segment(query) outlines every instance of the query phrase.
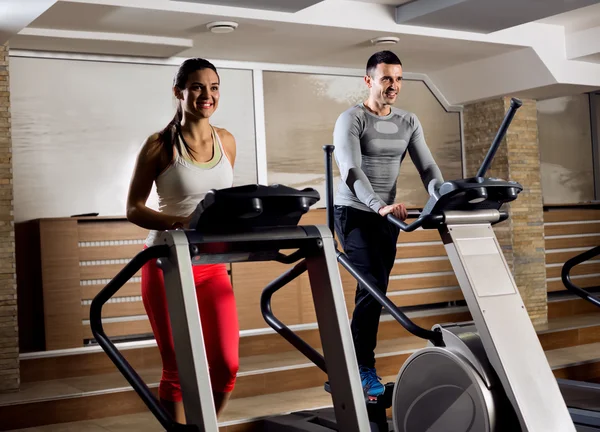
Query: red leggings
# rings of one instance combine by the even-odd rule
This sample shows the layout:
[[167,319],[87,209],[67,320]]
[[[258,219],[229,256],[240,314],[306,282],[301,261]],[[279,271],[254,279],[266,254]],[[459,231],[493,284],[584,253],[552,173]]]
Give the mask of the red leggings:
[[[235,298],[230,280],[225,264],[213,264],[209,265],[194,265],[193,269],[197,298],[199,307],[212,388],[213,392],[229,392],[233,390],[239,366],[239,326]],[[156,260],[152,260],[142,267],[141,286],[143,302],[153,330],[162,359],[163,369],[159,389],[159,398],[177,403],[182,400],[181,388],[178,373],[162,271],[157,265]]]

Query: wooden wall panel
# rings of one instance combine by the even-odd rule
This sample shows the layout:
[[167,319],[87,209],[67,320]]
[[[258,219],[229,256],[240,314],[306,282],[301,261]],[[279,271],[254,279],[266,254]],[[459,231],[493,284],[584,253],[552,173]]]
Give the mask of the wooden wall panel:
[[[134,282],[125,284],[117,293],[113,298],[123,297],[128,296],[141,296],[141,284]],[[104,287],[104,285],[85,285],[81,287],[81,300],[92,300]]]
[[[440,236],[437,230],[427,230],[420,228],[416,230],[411,232],[400,232],[398,239],[398,243],[428,242],[437,242],[441,241]],[[406,220],[407,224],[415,220]]]
[[417,290],[413,291],[391,292],[387,294],[397,307],[406,307],[424,305],[429,305],[464,300],[464,297],[460,288],[457,287],[452,289],[434,290],[429,291],[423,290],[424,291]]
[[143,250],[143,244],[126,244],[122,245],[91,247],[80,247],[80,261],[110,260],[113,259],[130,259]]
[[78,228],[78,237],[80,242],[107,241],[132,240],[144,239],[148,234],[148,230],[139,227],[126,221],[117,219],[113,221],[98,221],[84,220],[80,221]]
[[[125,266],[125,262],[144,248],[140,241],[147,236],[147,230],[140,229],[124,219],[65,218],[44,221],[53,226],[52,231],[58,233],[54,242],[70,242],[70,251],[66,256],[61,252],[53,251],[55,261],[68,261],[68,266],[46,265],[44,270],[60,274],[70,282],[70,309],[63,308],[62,315],[70,323],[68,327],[63,325],[61,331],[71,332],[74,336],[69,343],[71,347],[81,346],[84,340],[92,337],[89,326],[83,323],[89,316],[89,305],[81,306],[82,300],[91,300],[105,285],[82,285],[80,281],[99,279],[111,279]],[[418,230],[412,233],[403,233],[398,241],[397,258],[411,260],[395,263],[388,291],[394,302],[400,307],[426,305],[462,300],[462,295],[436,230]],[[274,262],[232,263],[231,272],[241,330],[267,328],[260,311],[260,296],[266,285],[292,267]],[[288,325],[316,323],[313,300],[307,273],[275,294],[272,305],[275,315]],[[104,323],[110,336],[125,336],[152,333],[147,320],[131,320],[126,317],[146,314],[141,301],[106,304],[103,316],[124,318],[119,322]],[[357,282],[342,266],[338,264],[348,313],[352,315]],[[326,221],[326,210],[318,209],[305,214],[300,223],[304,225],[324,225]],[[120,290],[117,297],[141,295],[139,282],[130,282]],[[62,225],[70,227],[70,236],[53,227]],[[124,260],[118,263],[89,263],[89,261]],[[45,295],[55,300],[59,298],[52,288],[52,292]],[[81,242],[102,242],[98,244],[80,246]],[[135,240],[134,244],[121,242]],[[429,257],[443,257],[434,260]]]
[[[257,328],[263,328],[267,326],[260,311],[260,297],[264,288],[272,281],[292,267],[293,266],[272,262],[253,262],[249,263],[233,263],[231,272],[238,313],[238,318],[241,330]],[[272,302],[273,313],[287,325],[301,324],[299,281],[295,280],[281,289],[273,295]]]
[[544,212],[544,223],[553,222],[582,221],[586,221],[593,220],[600,221],[600,210],[587,208],[571,208],[567,209],[554,209]]
[[[590,277],[586,277],[579,279],[572,279],[572,282],[577,286],[584,289],[596,288],[600,288],[600,276],[594,276]],[[562,282],[562,280],[556,280],[554,281],[549,281],[547,284],[547,288],[548,292],[563,291],[567,289]]]
[[[600,245],[600,210],[590,208],[570,206],[572,207],[552,209],[544,212],[544,223],[546,262],[547,292],[565,291],[566,288],[560,278],[563,266],[566,261],[593,247]],[[572,281],[576,286],[586,289],[600,287],[600,264],[596,262],[581,263],[571,270]],[[599,256],[596,260],[600,260]]]
[[442,245],[441,240],[439,244],[431,245],[420,245],[399,247],[397,248],[396,259],[407,258],[437,257],[447,256],[447,254],[443,244]]
[[[301,298],[300,309],[302,323],[312,323],[316,322],[316,314],[313,297],[308,275],[307,274],[302,277],[299,286],[299,290]],[[356,279],[353,278],[348,271],[339,264],[338,264],[346,305],[349,317],[351,316],[354,309],[354,301],[357,284]]]
[[[20,255],[18,274],[22,292],[40,292],[35,296],[25,294],[19,297],[23,307],[20,319],[28,321],[23,323],[25,345],[23,352],[81,347],[84,343],[86,328],[82,321],[89,319],[89,306],[82,306],[82,300],[91,300],[105,285],[84,285],[82,281],[97,279],[111,279],[124,267],[125,263],[144,247],[140,242],[147,234],[147,230],[140,229],[123,218],[110,218],[58,218],[40,219],[19,224],[18,251],[27,253],[31,258]],[[142,303],[138,302],[110,303],[104,307],[104,317],[126,317],[130,315],[145,314]],[[141,295],[139,281],[124,286],[116,297]],[[125,321],[117,325],[120,335],[126,335],[128,327],[131,335],[139,334],[139,323]],[[45,335],[41,342],[33,345],[31,334],[37,331]],[[37,303],[41,310],[34,318],[31,312]],[[99,242],[91,246],[82,246],[81,242]],[[124,260],[120,263],[101,262],[116,259]],[[128,244],[120,240],[136,240],[136,244]],[[38,273],[39,278],[30,277]],[[147,331],[147,325],[141,329]],[[36,252],[39,258],[35,260]]]
[[46,350],[69,348],[82,345],[81,308],[77,226],[77,220],[46,221],[42,220],[40,224],[40,242],[45,324]]
[[[90,265],[80,266],[80,276],[81,280],[109,279],[114,278],[123,268],[126,264],[125,263],[121,264]],[[134,275],[134,277],[141,277],[141,270]]]
[[596,233],[600,233],[600,222],[590,222],[588,223],[565,224],[555,225],[546,225],[544,231],[546,236],[568,235],[581,234]]
[[[572,268],[571,273],[570,271],[571,276],[587,275],[594,274],[600,274],[600,263],[596,262],[597,263],[583,263]],[[562,266],[560,267],[553,267],[547,268],[547,277],[552,278],[561,277]]]
[[553,252],[549,248],[546,251],[546,264],[564,264],[568,260],[580,254],[585,250],[579,250],[563,252]]
[[545,244],[547,249],[561,249],[565,248],[586,247],[594,247],[600,245],[600,233],[594,236],[578,237],[557,238],[553,239],[546,239]]
[[[147,315],[142,301],[139,301],[110,303],[106,303],[103,308],[102,318],[135,316],[142,315]],[[81,307],[81,320],[89,320],[90,309],[90,305],[85,305]]]
[[[148,319],[144,319],[142,320],[128,320],[124,321],[103,323],[103,328],[108,337],[113,337],[144,334],[152,334],[152,329]],[[83,338],[88,339],[92,339],[93,337],[89,324],[82,325],[83,331]]]
[[396,263],[392,269],[391,274],[392,276],[397,275],[403,275],[439,272],[445,272],[453,270],[450,262],[447,258],[442,260],[419,261],[402,263]]
[[388,288],[388,292],[423,289],[458,286],[458,282],[456,277],[453,273],[446,275],[421,277],[402,279],[393,279],[389,281]]

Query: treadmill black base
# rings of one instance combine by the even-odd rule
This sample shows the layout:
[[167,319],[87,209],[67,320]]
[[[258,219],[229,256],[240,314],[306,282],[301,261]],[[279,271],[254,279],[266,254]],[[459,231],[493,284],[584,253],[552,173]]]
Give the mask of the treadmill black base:
[[[333,407],[309,411],[301,411],[286,415],[265,419],[263,425],[263,432],[323,432],[345,432],[338,429]],[[371,421],[371,432],[393,432],[393,427],[392,420],[388,418],[387,423],[382,429],[375,423]],[[384,430],[387,425],[387,431]]]

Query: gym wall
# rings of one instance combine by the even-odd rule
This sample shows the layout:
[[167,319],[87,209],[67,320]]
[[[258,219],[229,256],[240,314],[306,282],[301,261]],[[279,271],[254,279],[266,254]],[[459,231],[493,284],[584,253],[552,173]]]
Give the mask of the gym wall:
[[17,295],[15,276],[15,248],[13,218],[13,185],[11,165],[11,117],[9,83],[10,83],[8,63],[9,59],[8,50],[8,45],[0,45],[0,238],[1,242],[0,251],[1,262],[0,269],[0,392],[18,390],[20,382],[19,372],[18,343]]
[[[175,112],[175,102],[170,88],[178,66],[119,63],[11,57],[11,92],[12,90],[15,222],[39,218],[69,216],[75,214],[95,212],[105,215],[124,215],[127,191],[137,152],[146,137],[162,128],[172,119]],[[252,78],[252,70],[219,69],[222,85],[220,106],[212,120],[213,125],[228,129],[237,139],[237,161],[234,180],[236,184],[252,183],[257,181]],[[154,189],[148,204],[156,208],[156,195]]]
[[592,146],[592,131],[590,117],[590,99],[588,94],[581,94],[538,101],[537,105],[543,197],[546,204],[568,204],[590,201],[594,199],[594,168]]
[[[369,95],[362,77],[266,71],[264,75],[264,87],[268,178],[270,183],[286,183],[298,188],[312,187],[320,190],[325,181],[322,145],[331,143],[334,126],[339,114],[356,104],[361,102]],[[396,106],[417,115],[423,127],[426,141],[445,178],[462,178],[461,143],[461,121],[459,112],[447,112],[422,80],[408,79],[403,82]],[[413,163],[408,155],[402,164],[398,180],[397,199],[410,207],[420,207],[425,204],[429,196]],[[335,184],[339,181],[337,167],[334,163]]]
[[[145,138],[168,123],[174,114],[176,104],[170,90],[177,65],[144,64],[51,58],[34,58],[11,56],[13,130],[15,221],[97,212],[102,216],[124,216],[127,190],[137,151]],[[335,120],[340,113],[363,98],[365,89],[362,77],[269,71],[224,67],[217,65],[222,81],[220,106],[212,119],[214,125],[226,128],[235,135],[238,145],[235,184],[254,183],[261,179],[259,166],[263,157],[268,184],[282,183],[297,187],[315,187],[323,194],[324,171],[322,146],[331,143]],[[418,115],[424,127],[426,139],[446,178],[460,177],[462,171],[460,113],[447,112],[422,80],[406,79],[397,105]],[[398,198],[413,206],[422,206],[428,196],[408,156],[402,168]],[[255,98],[260,90],[258,97],[264,101],[265,139],[255,129]],[[261,74],[264,91],[254,88],[254,74]],[[153,190],[148,204],[156,208],[156,196]]]
[[[125,212],[125,200],[135,157],[143,139],[170,121],[175,107],[170,88],[178,64],[166,65],[49,58],[27,58],[13,54],[11,58],[11,85],[13,128],[13,153],[15,220],[19,222],[39,218],[63,217],[78,213],[97,212],[102,216],[122,216]],[[235,183],[280,182],[296,187],[313,186],[323,192],[323,145],[331,143],[335,120],[340,113],[363,98],[365,90],[360,74],[351,71],[304,67],[293,70],[262,70],[261,65],[224,62],[222,66],[217,63],[222,80],[221,105],[212,120],[215,125],[227,128],[237,137],[238,149]],[[89,308],[89,301],[138,249],[146,233],[136,231],[132,237],[130,224],[123,220],[121,228],[106,228],[111,224],[100,221],[84,230],[72,229],[72,272],[54,263],[44,267],[67,280],[56,284],[72,305],[72,309],[58,308],[62,320],[71,319],[75,324],[58,328],[78,337],[76,343],[81,344],[89,335],[84,324]],[[421,231],[402,237],[397,256],[400,262],[394,268],[389,294],[398,306],[418,308],[461,300],[462,295],[436,234]],[[397,106],[417,114],[423,125],[426,139],[446,178],[461,177],[467,152],[461,152],[461,112],[446,111],[420,76],[407,74]],[[254,331],[265,326],[256,303],[263,286],[283,270],[275,264],[268,267],[236,262],[231,271],[243,331]],[[111,304],[111,310],[120,336],[146,334],[150,332],[139,294],[139,280],[134,280],[129,288],[127,301]],[[274,306],[282,308],[283,318],[290,324],[314,324],[309,285],[300,279]],[[426,195],[417,173],[408,156],[402,168],[398,198],[415,206],[423,205]],[[495,117],[483,119],[481,126],[491,138],[479,138],[486,151],[506,110],[501,106]],[[347,304],[351,310],[354,284],[342,270]],[[115,255],[91,257],[96,248],[79,248],[78,243],[103,243],[101,252]],[[324,212],[310,212],[306,220],[323,224]],[[531,120],[525,119],[524,129],[535,128],[535,104],[532,100]],[[135,240],[135,244],[112,245],[115,239]],[[58,299],[53,287],[45,286],[51,293],[43,301]],[[22,304],[41,298],[19,294]],[[543,274],[539,289],[545,293],[546,286]],[[48,255],[61,260],[59,252],[50,251]],[[54,228],[49,230],[64,240],[64,236]],[[156,197],[153,193],[149,204],[155,207]],[[90,261],[92,265],[80,266],[82,261]],[[464,119],[465,132],[470,124]]]
[[[14,215],[16,222],[41,218],[96,212],[102,215],[124,215],[127,190],[137,151],[145,138],[168,123],[174,114],[175,104],[170,88],[178,65],[167,65],[11,56],[10,64],[13,137]],[[220,106],[212,120],[215,125],[227,128],[236,136],[238,144],[235,184],[254,183],[266,177],[269,183],[282,183],[297,187],[316,187],[322,194],[324,179],[322,145],[331,143],[335,120],[341,112],[364,98],[366,90],[361,76],[306,72],[260,70],[242,65],[238,68],[218,67],[223,84]],[[548,204],[571,203],[593,199],[593,172],[589,101],[587,94],[538,102],[538,120],[544,202]],[[427,141],[446,178],[462,177],[464,155],[461,151],[461,114],[444,108],[422,79],[404,80],[397,106],[416,113],[423,125]],[[412,207],[422,206],[427,196],[412,162],[408,156],[402,167],[397,198]],[[264,132],[254,130],[260,122],[254,106],[264,106]],[[261,74],[262,89],[254,88],[255,74]],[[156,196],[153,190],[148,204],[156,208]],[[256,105],[256,94],[263,104]]]

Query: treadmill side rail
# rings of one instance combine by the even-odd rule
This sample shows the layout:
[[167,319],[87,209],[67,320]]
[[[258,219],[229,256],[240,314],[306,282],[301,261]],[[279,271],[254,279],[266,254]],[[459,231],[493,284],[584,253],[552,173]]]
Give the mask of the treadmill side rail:
[[575,428],[548,362],[491,225],[487,223],[448,225],[447,231],[441,232],[447,253],[479,333],[489,360],[497,374],[514,408],[524,431],[533,432],[575,432]]
[[180,376],[185,378],[180,380],[182,390],[186,421],[197,426],[201,432],[219,432],[214,403],[199,311],[194,280],[188,240],[183,231],[167,231],[161,234],[161,238],[170,248],[171,252],[168,258],[159,259],[159,265],[164,272],[165,288],[172,330],[178,370]]
[[350,432],[367,432],[371,430],[357,363],[340,274],[339,275],[335,248],[331,232],[326,227],[317,226],[321,234],[320,248],[314,248],[315,252],[306,258],[311,288],[328,375],[329,382],[331,387],[333,403],[339,431]]

